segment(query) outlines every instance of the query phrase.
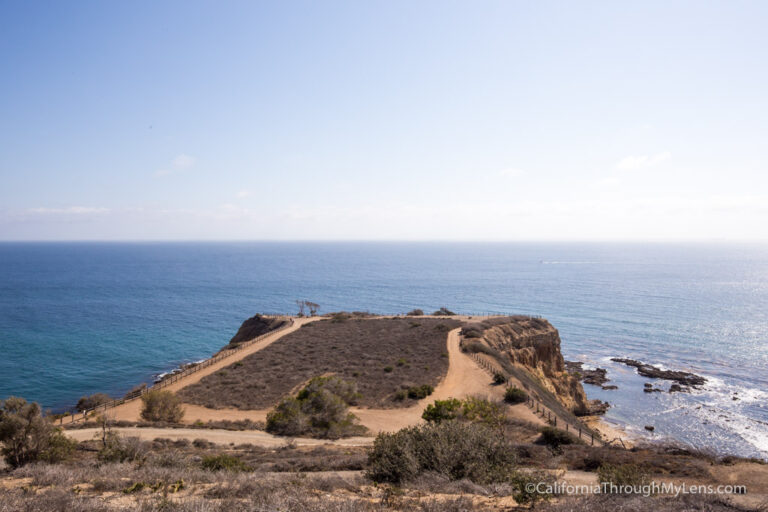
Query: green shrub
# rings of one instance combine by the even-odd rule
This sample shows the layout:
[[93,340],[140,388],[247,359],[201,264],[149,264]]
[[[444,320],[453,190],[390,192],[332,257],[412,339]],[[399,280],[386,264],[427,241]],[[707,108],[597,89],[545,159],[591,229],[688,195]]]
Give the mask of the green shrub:
[[407,392],[408,394],[408,398],[415,399],[421,399],[431,395],[434,389],[431,385],[425,384],[420,386],[415,386],[408,388]]
[[514,404],[523,403],[528,400],[528,394],[523,390],[514,386],[509,386],[505,391],[504,399],[506,403]]
[[203,457],[202,462],[202,468],[209,471],[221,471],[238,472],[251,471],[252,469],[240,459],[232,455],[224,453],[213,455]]
[[297,436],[302,434],[308,430],[309,420],[307,416],[302,410],[302,404],[297,398],[286,398],[279,403],[267,416],[266,427],[267,432],[281,435],[292,436]]
[[42,451],[40,455],[40,459],[49,463],[57,463],[65,461],[71,458],[77,448],[78,442],[68,437],[59,429],[54,429],[47,441],[47,445]]
[[460,412],[462,404],[460,400],[454,398],[450,398],[445,400],[437,400],[432,404],[427,405],[421,417],[428,422],[433,423],[440,423],[444,421],[456,419]]
[[70,457],[75,449],[76,444],[64,435],[61,430],[53,426],[48,420],[42,416],[40,406],[36,403],[28,403],[24,398],[11,397],[0,403],[0,452],[9,466],[16,468],[28,463],[43,460],[50,462],[60,462]]
[[406,389],[401,389],[397,391],[396,391],[394,396],[394,400],[398,401],[402,401],[408,398],[408,390]]
[[456,314],[455,313],[445,307],[442,307],[438,310],[436,311],[431,315],[436,316],[453,316]]
[[181,403],[181,399],[170,391],[158,390],[153,390],[143,394],[141,398],[143,403],[141,413],[141,417],[147,421],[174,423],[178,423],[182,420],[184,413]]
[[507,378],[503,373],[499,372],[494,372],[493,379],[493,383],[496,385],[506,384],[507,382]]
[[137,437],[123,437],[113,431],[107,431],[102,441],[102,446],[97,455],[98,459],[103,462],[134,462],[144,460],[149,450],[149,444],[142,441]]
[[474,325],[470,325],[462,328],[460,334],[466,338],[470,339],[477,338],[482,338],[484,330],[480,326]]
[[76,408],[79,412],[83,412],[87,410],[92,409],[100,405],[110,402],[112,399],[109,395],[102,393],[96,393],[96,394],[81,397],[77,403]]
[[556,479],[552,474],[542,471],[525,472],[519,471],[511,478],[511,483],[515,490],[513,497],[518,505],[529,505],[532,510],[536,502],[550,499],[553,494],[545,492],[539,492],[538,489],[547,489],[541,487],[537,488],[537,484],[543,482],[547,484],[554,485]]
[[397,366],[401,367],[406,365],[408,362],[405,358],[401,358],[397,360],[396,365]]
[[579,444],[579,440],[574,436],[568,432],[551,426],[542,427],[540,442],[553,448],[558,448],[563,445]]
[[386,373],[391,373],[394,369],[393,367],[388,365],[383,368],[383,371]]
[[365,429],[356,423],[357,418],[348,411],[348,406],[355,403],[359,396],[354,383],[344,381],[336,377],[315,377],[298,394],[295,398],[287,398],[281,401],[267,416],[266,430],[274,434],[294,436],[305,435],[333,439],[362,433]]
[[425,472],[439,473],[452,480],[468,479],[478,483],[505,482],[513,475],[516,461],[512,445],[496,432],[482,425],[453,421],[446,421],[407,428],[394,433],[382,433],[377,436],[369,456],[367,474],[373,481],[399,483],[410,480]]
[[480,423],[490,427],[500,427],[506,422],[506,418],[503,406],[499,403],[485,399],[476,397],[466,397],[462,403],[461,416],[464,420],[476,423]]
[[[600,483],[606,483],[621,487],[618,492],[633,492],[626,488],[635,487],[640,487],[651,483],[650,473],[645,469],[635,464],[623,464],[619,465],[607,464],[602,464],[597,471],[598,479]],[[621,489],[622,485],[626,489]]]
[[357,386],[355,382],[346,381],[336,376],[330,376],[328,377],[316,377],[310,380],[308,384],[298,393],[297,398],[300,400],[304,400],[321,390],[325,390],[337,396],[349,405],[356,405],[361,396],[357,390]]
[[417,309],[419,308],[415,309],[414,309],[407,313],[408,316],[422,316],[424,315],[424,311],[421,309]]

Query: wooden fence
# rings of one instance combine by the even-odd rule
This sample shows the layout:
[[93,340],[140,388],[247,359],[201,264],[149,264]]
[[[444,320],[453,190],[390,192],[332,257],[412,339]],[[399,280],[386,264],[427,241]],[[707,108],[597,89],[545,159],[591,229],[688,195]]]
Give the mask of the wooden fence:
[[128,402],[139,398],[150,391],[162,389],[188,376],[206,368],[241,351],[246,348],[262,341],[266,338],[293,326],[294,322],[293,318],[287,317],[287,323],[280,327],[259,336],[251,340],[241,343],[235,348],[223,350],[212,357],[178,372],[173,373],[150,386],[135,390],[127,394],[122,398],[113,400],[84,411],[60,418],[60,424],[65,424],[65,418],[69,418],[68,424],[86,420],[92,413],[103,412]]
[[[523,386],[528,393],[526,404],[533,412],[543,419],[550,425],[557,428],[559,423],[561,429],[578,436],[578,438],[587,441],[592,445],[607,446],[611,445],[626,448],[622,440],[618,438],[611,440],[604,440],[594,434],[596,433],[579,422],[568,422],[563,417],[558,418],[557,414],[548,408],[539,400],[531,396],[531,391],[523,382]],[[475,353],[470,353],[469,356],[484,370],[492,376],[498,373],[504,374],[505,372]]]

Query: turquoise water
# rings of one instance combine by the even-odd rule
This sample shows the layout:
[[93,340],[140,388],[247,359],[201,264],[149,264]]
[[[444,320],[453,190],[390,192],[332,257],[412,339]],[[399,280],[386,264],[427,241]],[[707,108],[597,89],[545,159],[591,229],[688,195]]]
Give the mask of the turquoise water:
[[[345,309],[395,313],[419,307],[428,311],[443,306],[462,312],[508,312],[544,315],[561,331],[564,356],[607,368],[619,391],[605,391],[586,385],[588,395],[612,402],[607,418],[640,432],[647,423],[656,426],[656,436],[672,436],[688,443],[743,455],[768,456],[768,246],[597,244],[315,243],[0,243],[0,397],[18,394],[55,410],[71,407],[81,395],[103,390],[117,396],[180,363],[205,358],[228,341],[243,319],[257,312],[295,312],[294,299],[305,298],[322,304],[321,312]],[[644,380],[631,369],[607,360],[621,355],[676,369],[687,369],[711,379],[703,389],[690,394],[642,393]]]

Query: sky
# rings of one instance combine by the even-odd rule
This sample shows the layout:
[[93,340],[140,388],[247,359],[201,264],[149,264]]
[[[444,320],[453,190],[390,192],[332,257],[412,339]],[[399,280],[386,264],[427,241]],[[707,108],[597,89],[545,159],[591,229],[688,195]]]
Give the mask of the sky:
[[768,241],[768,4],[760,1],[500,1],[266,1],[60,2],[0,0],[0,240],[725,240]]

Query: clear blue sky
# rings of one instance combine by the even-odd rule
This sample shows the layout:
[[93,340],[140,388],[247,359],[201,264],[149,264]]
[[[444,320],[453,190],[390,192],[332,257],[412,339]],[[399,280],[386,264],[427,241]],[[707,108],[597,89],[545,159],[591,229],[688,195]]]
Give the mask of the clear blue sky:
[[768,2],[723,1],[573,2],[413,2],[409,1],[211,2],[41,2],[0,0],[0,239],[354,239],[613,240],[768,239]]

